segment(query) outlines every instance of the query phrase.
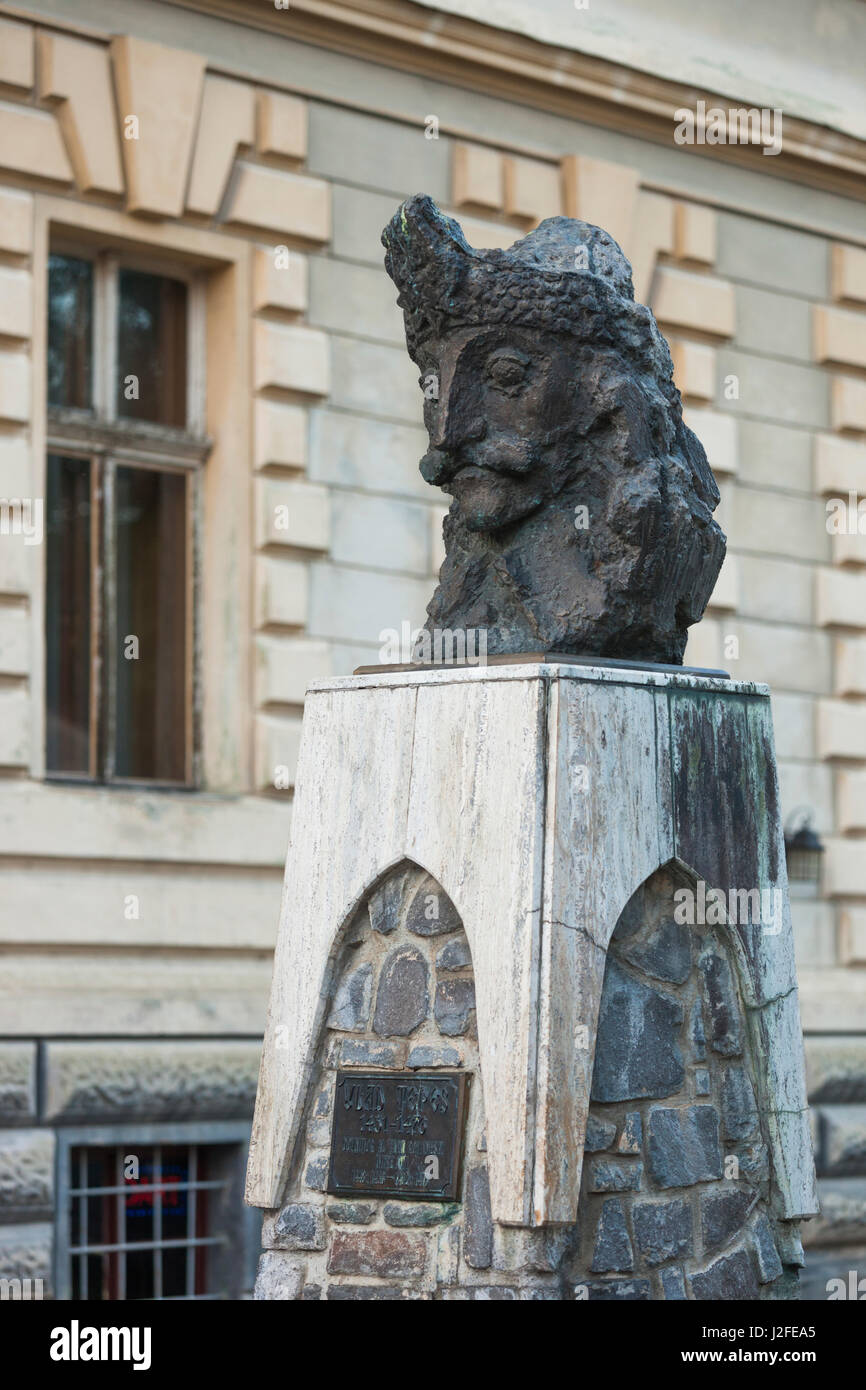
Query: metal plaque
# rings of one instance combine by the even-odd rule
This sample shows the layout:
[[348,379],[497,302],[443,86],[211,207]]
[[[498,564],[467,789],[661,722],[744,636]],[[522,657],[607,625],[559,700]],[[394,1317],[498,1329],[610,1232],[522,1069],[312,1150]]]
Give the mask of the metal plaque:
[[459,1198],[460,1164],[468,1078],[466,1073],[368,1073],[337,1071],[328,1190],[333,1195],[389,1196],[408,1200],[453,1201]]

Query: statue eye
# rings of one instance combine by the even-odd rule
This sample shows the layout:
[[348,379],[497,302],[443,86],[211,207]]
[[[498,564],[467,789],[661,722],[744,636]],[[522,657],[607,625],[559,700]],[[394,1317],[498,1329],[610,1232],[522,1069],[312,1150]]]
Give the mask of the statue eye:
[[519,386],[524,381],[526,374],[526,364],[519,358],[510,354],[504,354],[493,357],[487,364],[487,375],[493,384],[505,388],[513,388]]

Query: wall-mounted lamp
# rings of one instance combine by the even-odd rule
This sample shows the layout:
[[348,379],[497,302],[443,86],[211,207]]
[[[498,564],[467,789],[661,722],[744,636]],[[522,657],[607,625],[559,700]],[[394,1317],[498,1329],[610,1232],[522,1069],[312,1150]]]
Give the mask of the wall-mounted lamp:
[[812,813],[809,808],[802,807],[795,810],[789,819],[784,838],[789,882],[819,884],[821,869],[821,857],[826,850],[811,823]]

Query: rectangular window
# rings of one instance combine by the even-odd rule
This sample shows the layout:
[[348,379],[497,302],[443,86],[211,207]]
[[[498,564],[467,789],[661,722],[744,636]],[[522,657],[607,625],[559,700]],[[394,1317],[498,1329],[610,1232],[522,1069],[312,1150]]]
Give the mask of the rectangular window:
[[94,1301],[127,1300],[209,1299],[239,1296],[243,1289],[243,1258],[238,1257],[243,1238],[240,1190],[244,1149],[238,1144],[200,1143],[138,1144],[132,1141],[115,1145],[70,1145],[65,1178],[68,1206],[63,1222],[68,1266],[60,1275],[69,1298]]
[[199,482],[209,443],[196,426],[203,416],[203,287],[199,278],[132,263],[114,253],[94,254],[58,247],[48,260],[48,410],[46,602],[46,768],[49,775],[98,781],[189,785],[194,782],[195,728],[193,661],[195,645],[194,554]]
[[95,513],[92,467],[87,458],[49,454],[47,462],[47,499],[46,511],[47,559],[46,609],[47,633],[46,697],[47,701],[47,763],[52,768],[66,773],[91,772],[90,692],[92,615],[91,610],[92,533]]
[[[181,428],[186,425],[186,286],[177,280],[120,268],[119,273],[117,335],[117,412],[119,417],[150,421]],[[137,383],[137,391],[129,389],[132,382]]]

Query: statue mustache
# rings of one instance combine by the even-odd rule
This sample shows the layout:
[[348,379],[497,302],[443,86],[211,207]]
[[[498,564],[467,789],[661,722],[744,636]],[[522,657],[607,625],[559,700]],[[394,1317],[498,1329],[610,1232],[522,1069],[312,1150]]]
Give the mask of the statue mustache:
[[431,449],[420,461],[420,471],[426,481],[440,486],[453,478],[466,467],[486,469],[495,473],[522,475],[529,473],[538,463],[538,454],[529,441],[493,436],[466,446],[461,446],[451,450]]

